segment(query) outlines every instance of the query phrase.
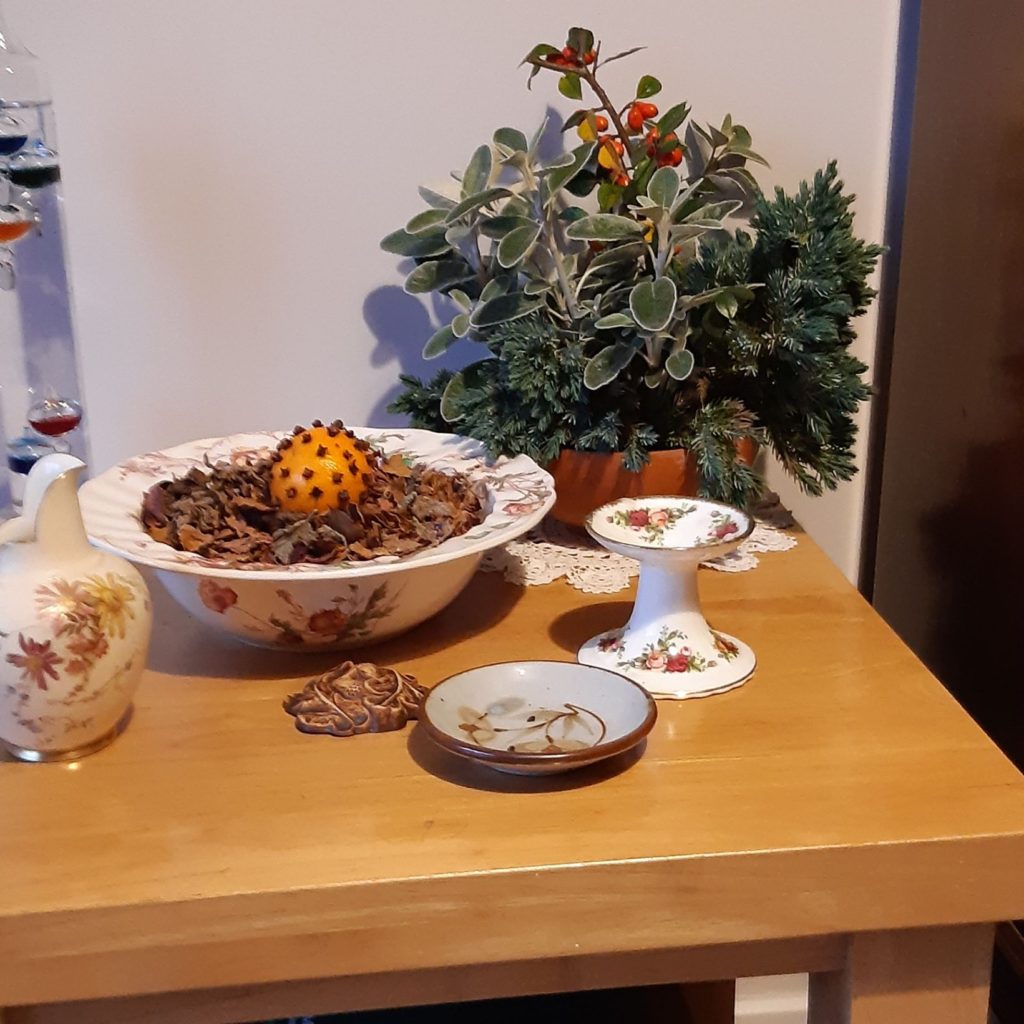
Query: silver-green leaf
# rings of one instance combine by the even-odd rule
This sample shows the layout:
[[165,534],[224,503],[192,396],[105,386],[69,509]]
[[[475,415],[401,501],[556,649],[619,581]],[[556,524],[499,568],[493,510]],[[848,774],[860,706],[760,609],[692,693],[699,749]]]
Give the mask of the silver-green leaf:
[[704,204],[685,217],[683,223],[705,222],[720,221],[743,205],[741,200],[728,200],[720,202],[715,202]]
[[670,209],[678,194],[680,185],[680,178],[675,169],[669,166],[664,166],[655,171],[648,184],[647,194],[654,203],[666,209]]
[[636,323],[631,315],[620,312],[615,312],[603,316],[594,323],[594,327],[598,329],[629,328],[636,328]]
[[636,349],[633,344],[626,342],[618,342],[603,349],[588,361],[584,373],[584,385],[591,390],[596,390],[613,381],[632,359]]
[[697,294],[684,296],[680,304],[681,311],[692,309],[716,300],[722,293],[725,289],[722,287],[717,287]]
[[679,381],[687,380],[693,370],[695,362],[693,353],[683,347],[671,352],[666,360],[665,369],[672,378]]
[[537,223],[528,217],[501,214],[481,221],[479,229],[481,234],[488,238],[497,239],[502,238],[514,229],[526,226],[533,226]]
[[530,224],[525,226],[517,227],[504,236],[498,246],[497,253],[498,263],[505,268],[513,267],[526,257],[536,241],[540,232],[540,225]]
[[499,295],[480,305],[474,310],[471,319],[472,326],[479,328],[487,327],[521,318],[539,309],[545,304],[543,298],[530,298],[519,292],[514,292],[509,294]]
[[585,143],[575,148],[570,155],[571,159],[569,163],[555,167],[545,179],[549,197],[553,197],[576,177],[590,159],[597,143]]
[[410,219],[406,226],[406,231],[412,234],[422,234],[440,227],[445,221],[446,212],[441,209],[428,209],[416,215]]
[[634,318],[639,325],[648,331],[658,331],[666,327],[674,315],[677,296],[677,290],[674,282],[669,277],[663,277],[653,281],[645,280],[635,285],[630,294],[629,305]]
[[607,248],[595,255],[588,267],[588,272],[591,272],[617,265],[621,263],[635,261],[643,256],[646,251],[646,246],[643,240],[628,242],[622,245]]
[[455,206],[455,200],[452,199],[424,186],[419,186],[418,191],[422,199],[432,208],[442,210],[449,210]]
[[461,196],[465,198],[479,192],[485,188],[489,180],[492,166],[492,154],[489,146],[481,145],[474,153],[463,175],[461,190]]
[[506,277],[494,277],[484,287],[480,296],[480,302],[487,302],[493,298],[506,293],[509,287],[509,279]]
[[419,235],[414,235],[402,228],[386,236],[380,243],[382,250],[403,257],[419,258],[435,256],[448,252],[451,248],[443,233],[434,233]]
[[466,388],[463,372],[456,372],[448,383],[442,395],[439,408],[440,415],[446,423],[453,423],[458,421],[462,416],[458,409],[458,402],[465,393]]
[[642,235],[643,226],[634,219],[613,214],[599,214],[588,216],[574,222],[567,230],[567,236],[574,239],[600,241],[615,241],[632,238]]
[[732,320],[738,311],[739,307],[739,303],[737,297],[730,290],[726,290],[715,299],[715,305],[718,311],[727,319]]
[[497,199],[509,196],[512,194],[507,188],[495,187],[468,195],[447,213],[446,222],[450,224],[469,213],[493,202]]
[[428,360],[440,356],[453,344],[456,338],[452,325],[445,325],[432,335],[425,344],[422,353],[423,358]]
[[421,263],[406,278],[404,289],[408,294],[420,294],[430,292],[472,279],[474,275],[472,270],[464,260],[439,260]]
[[463,338],[470,332],[471,328],[470,316],[466,313],[459,313],[453,320],[451,324],[451,328],[456,338]]
[[526,151],[528,147],[528,143],[525,134],[517,129],[509,127],[503,127],[496,130],[493,136],[493,140],[496,144],[503,145],[514,151]]

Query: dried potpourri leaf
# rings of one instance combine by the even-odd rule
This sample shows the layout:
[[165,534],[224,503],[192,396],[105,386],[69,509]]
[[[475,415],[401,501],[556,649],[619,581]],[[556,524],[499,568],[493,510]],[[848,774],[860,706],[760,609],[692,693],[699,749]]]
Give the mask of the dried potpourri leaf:
[[483,521],[483,493],[462,473],[443,473],[423,465],[411,464],[400,454],[373,459],[359,503],[309,512],[284,511],[271,497],[271,475],[278,460],[269,459],[241,465],[218,465],[191,469],[184,477],[155,484],[144,496],[139,518],[150,537],[180,550],[223,561],[226,565],[315,563],[326,564],[344,560],[367,560],[386,555],[399,558],[462,534]]

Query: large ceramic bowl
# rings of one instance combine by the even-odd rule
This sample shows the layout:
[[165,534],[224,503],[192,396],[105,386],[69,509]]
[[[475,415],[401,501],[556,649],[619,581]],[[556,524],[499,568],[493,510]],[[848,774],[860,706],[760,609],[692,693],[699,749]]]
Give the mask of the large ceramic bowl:
[[247,461],[269,452],[284,433],[254,433],[197,441],[130,459],[86,483],[79,494],[87,530],[94,544],[151,568],[182,607],[204,622],[240,640],[270,648],[340,650],[380,641],[416,626],[448,605],[470,581],[485,551],[523,534],[542,519],[555,500],[552,478],[527,457],[491,460],[476,440],[419,430],[378,430],[357,427],[352,430],[387,454],[399,452],[436,469],[463,472],[485,489],[485,520],[468,532],[429,549],[405,557],[383,556],[372,561],[313,565],[228,567],[225,563],[177,550],[152,538],[142,529],[139,514],[143,493],[155,483],[213,463]]

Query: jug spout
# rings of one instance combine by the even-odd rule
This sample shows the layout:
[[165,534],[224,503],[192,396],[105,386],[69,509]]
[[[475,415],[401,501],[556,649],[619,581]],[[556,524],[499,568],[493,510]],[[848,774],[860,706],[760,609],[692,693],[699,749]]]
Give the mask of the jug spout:
[[77,493],[78,475],[86,467],[82,461],[71,455],[55,453],[39,460],[31,470],[26,481],[23,515],[0,526],[0,544],[36,542],[45,553],[57,557],[73,554],[89,546],[81,516]]

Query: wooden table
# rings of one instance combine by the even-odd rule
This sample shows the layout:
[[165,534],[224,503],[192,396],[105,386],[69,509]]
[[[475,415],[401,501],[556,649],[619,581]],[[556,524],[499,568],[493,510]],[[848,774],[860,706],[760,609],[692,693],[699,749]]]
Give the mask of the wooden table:
[[[764,556],[760,569],[741,575],[703,574],[710,620],[751,643],[761,659],[757,677],[738,691],[700,701],[664,703],[643,757],[545,781],[508,778],[437,753],[417,730],[346,740],[298,734],[280,699],[332,658],[281,655],[235,646],[199,628],[157,593],[158,626],[133,725],[112,748],[74,765],[0,764],[0,1001],[7,1023],[220,1022],[513,994],[810,971],[813,1024],[983,1024],[994,921],[1024,915],[1024,780],[810,542],[803,537],[797,550]],[[570,659],[582,638],[624,621],[629,595],[586,596],[559,584],[524,591],[484,574],[440,617],[374,654],[429,681],[482,662],[523,657]]]

